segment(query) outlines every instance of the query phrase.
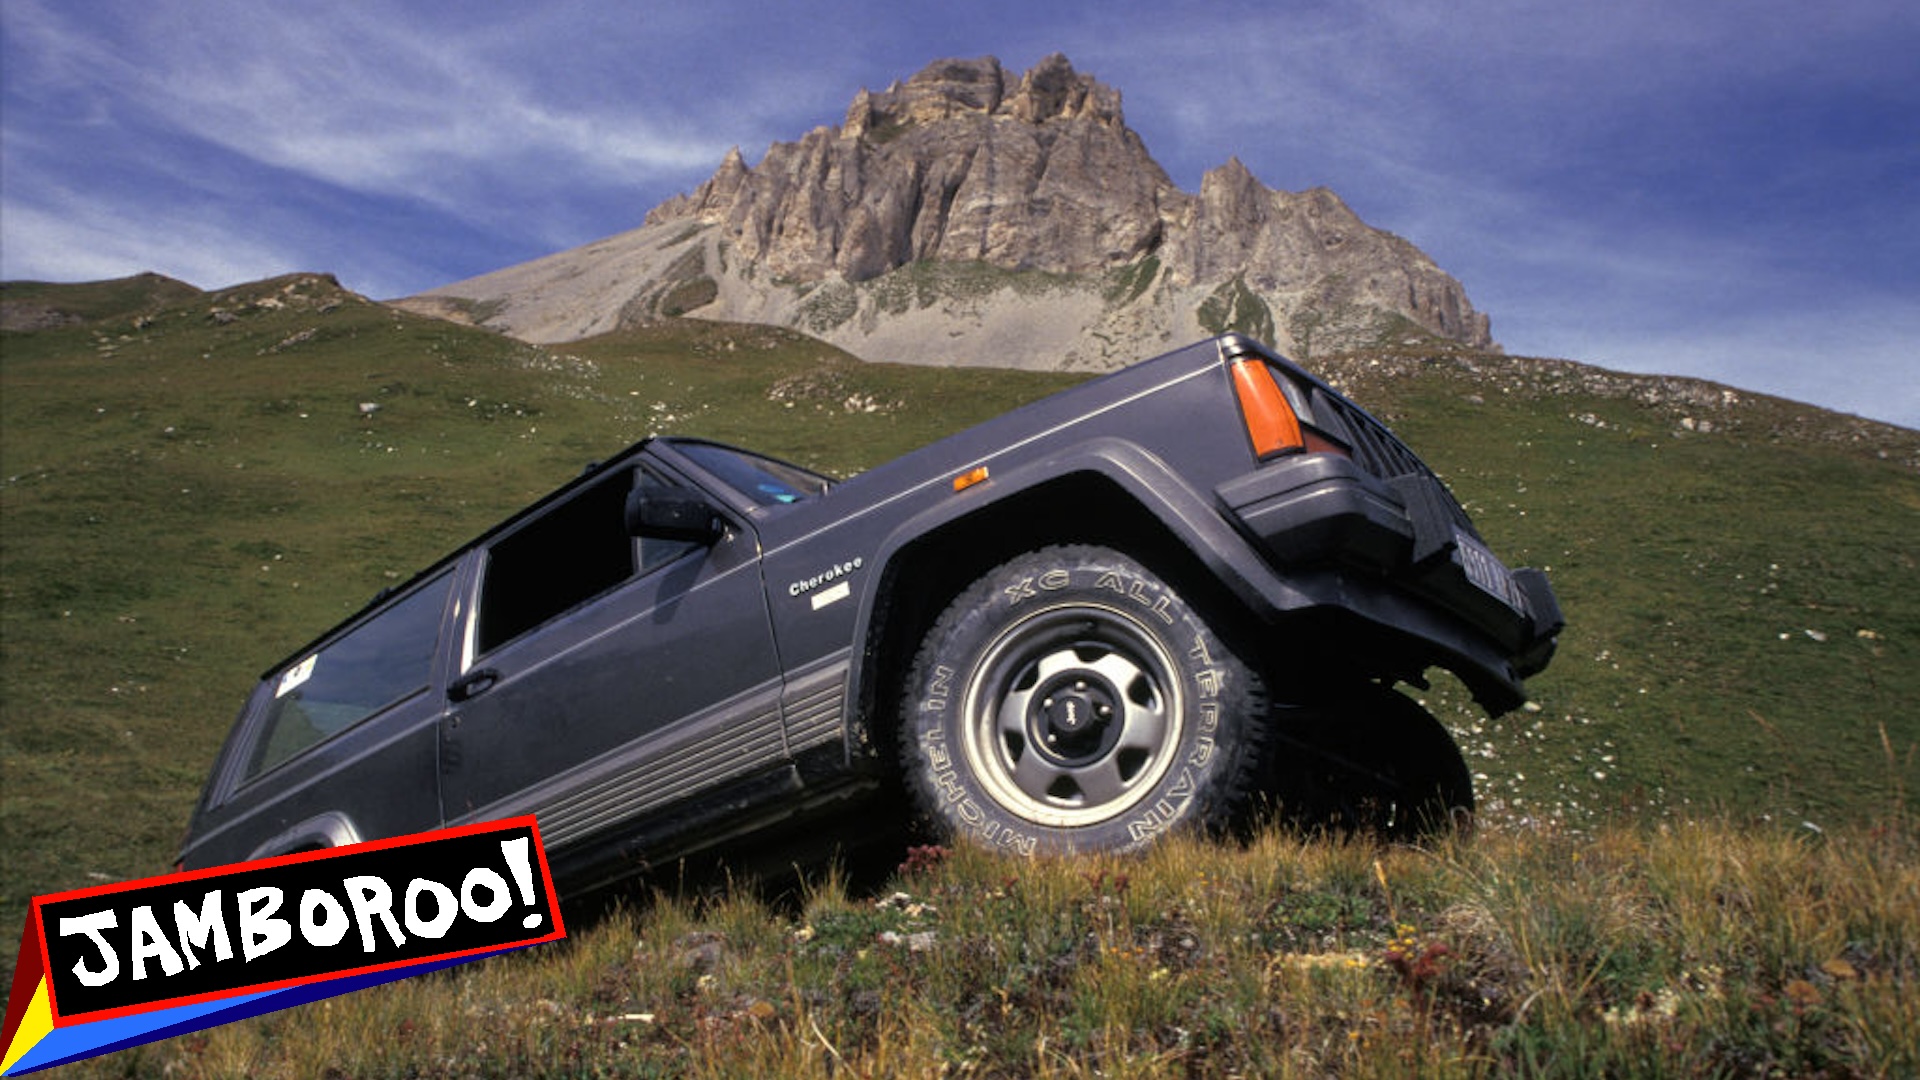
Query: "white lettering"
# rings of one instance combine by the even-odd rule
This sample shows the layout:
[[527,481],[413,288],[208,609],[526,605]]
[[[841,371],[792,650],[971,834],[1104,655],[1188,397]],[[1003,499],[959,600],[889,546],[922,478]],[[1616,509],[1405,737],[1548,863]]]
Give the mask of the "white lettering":
[[239,923],[243,960],[249,962],[284,946],[292,938],[292,928],[285,919],[271,917],[283,902],[283,891],[274,887],[260,887],[241,892],[237,898],[240,916]]
[[391,910],[393,898],[391,889],[383,879],[371,876],[355,876],[344,881],[365,952],[372,953],[378,948],[372,928],[373,917],[378,917],[396,947],[403,946],[406,940]]
[[927,696],[922,703],[922,711],[943,711],[947,705],[954,670],[944,665],[937,665],[933,671]]
[[104,963],[103,969],[97,971],[87,968],[84,959],[77,961],[72,970],[83,986],[92,987],[104,986],[117,978],[120,969],[118,957],[101,932],[118,926],[117,913],[110,909],[79,917],[62,917],[59,922],[59,933],[62,937],[84,932],[99,951]]
[[1170,626],[1175,623],[1175,619],[1170,610],[1172,598],[1169,594],[1161,594],[1152,608],[1152,613],[1165,624]]
[[[490,923],[502,917],[513,902],[505,880],[500,874],[486,867],[478,867],[468,872],[463,881],[460,893],[461,909],[467,916],[477,922]],[[479,905],[474,899],[474,891],[476,887],[488,889],[491,897],[485,906]]]
[[935,774],[933,781],[943,801],[948,804],[960,804],[967,800],[966,792],[954,770],[949,770]]
[[[419,945],[416,939],[446,939],[464,916],[478,923],[495,923],[512,911],[524,929],[534,930],[548,917],[534,909],[539,902],[533,840],[524,835],[499,843],[508,873],[486,864],[468,870],[458,888],[422,877],[411,878],[402,894],[397,885],[405,876],[358,875],[311,887],[301,884],[265,885],[239,890],[229,899],[226,888],[206,888],[194,899],[191,884],[175,881],[150,904],[138,904],[139,897],[119,896],[118,905],[75,917],[47,913],[46,920],[51,967],[63,980],[70,974],[84,988],[107,988],[128,973],[132,982],[146,984],[208,967],[198,978],[215,978],[214,964],[240,957],[247,964],[294,944],[271,964],[273,977],[327,962],[302,950],[306,947],[326,950],[350,940],[355,929],[365,954]],[[241,985],[261,980],[236,968],[228,968]],[[349,961],[349,969],[371,961]],[[194,981],[195,993],[206,987]]]
[[230,960],[233,955],[221,906],[221,891],[216,889],[204,894],[198,915],[183,901],[176,901],[173,908],[173,916],[182,951],[189,969],[198,968],[200,961],[194,949],[206,950],[211,944],[216,962]]
[[[330,947],[339,943],[344,937],[349,927],[349,918],[339,901],[323,889],[308,889],[303,893],[299,907],[299,926],[302,937],[310,944],[319,947]],[[315,915],[324,910],[325,920],[316,920]]]
[[864,557],[856,557],[851,560],[835,564],[826,570],[811,577],[790,583],[787,589],[789,596],[796,598],[863,568],[864,564]]
[[[409,883],[404,900],[405,929],[416,936],[431,939],[441,938],[448,932],[460,911],[458,901],[452,890],[438,882],[416,877]],[[422,893],[430,894],[436,905],[434,918],[430,921],[421,919],[419,912],[419,898]]]
[[176,975],[185,969],[185,964],[159,925],[150,906],[142,905],[132,909],[130,922],[132,941],[131,949],[132,977],[135,981],[145,980],[147,974],[145,963],[148,959],[158,959],[166,976]]
[[1215,747],[1215,743],[1210,737],[1202,736],[1197,741],[1188,758],[1188,764],[1195,768],[1205,769],[1212,759]]

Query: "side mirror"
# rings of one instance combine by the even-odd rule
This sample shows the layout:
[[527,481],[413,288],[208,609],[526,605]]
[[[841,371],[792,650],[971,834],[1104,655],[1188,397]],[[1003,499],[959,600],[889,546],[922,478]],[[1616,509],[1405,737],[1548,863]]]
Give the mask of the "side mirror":
[[625,523],[630,536],[711,544],[724,534],[723,522],[706,498],[698,492],[687,488],[647,486],[637,488],[628,495],[625,507]]

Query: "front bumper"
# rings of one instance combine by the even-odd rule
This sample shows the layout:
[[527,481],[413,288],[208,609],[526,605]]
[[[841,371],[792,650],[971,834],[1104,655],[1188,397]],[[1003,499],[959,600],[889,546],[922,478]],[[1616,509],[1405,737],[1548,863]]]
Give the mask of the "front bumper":
[[1544,573],[1533,568],[1509,569],[1487,549],[1458,505],[1437,478],[1423,468],[1382,481],[1340,453],[1308,453],[1273,461],[1216,489],[1216,495],[1277,569],[1302,581],[1327,581],[1327,571],[1339,571],[1342,587],[1324,592],[1332,602],[1368,619],[1431,642],[1437,650],[1506,686],[1509,692],[1475,690],[1490,707],[1511,707],[1524,697],[1520,681],[1546,667],[1565,619]]

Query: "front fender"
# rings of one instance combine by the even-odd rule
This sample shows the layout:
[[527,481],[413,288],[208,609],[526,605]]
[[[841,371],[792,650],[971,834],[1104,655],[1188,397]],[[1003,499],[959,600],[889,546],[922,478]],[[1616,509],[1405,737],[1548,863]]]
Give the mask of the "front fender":
[[[885,571],[903,550],[973,516],[986,513],[1011,500],[1078,475],[1096,475],[1119,489],[1136,508],[1151,517],[1226,586],[1264,617],[1310,605],[1314,600],[1275,577],[1245,537],[1222,516],[1212,494],[1197,490],[1156,455],[1135,443],[1110,436],[1078,444],[1064,454],[1049,455],[1042,460],[1000,468],[991,457],[980,463],[989,470],[989,478],[899,523],[877,548],[875,563]],[[859,629],[866,631],[876,597],[869,595]]]

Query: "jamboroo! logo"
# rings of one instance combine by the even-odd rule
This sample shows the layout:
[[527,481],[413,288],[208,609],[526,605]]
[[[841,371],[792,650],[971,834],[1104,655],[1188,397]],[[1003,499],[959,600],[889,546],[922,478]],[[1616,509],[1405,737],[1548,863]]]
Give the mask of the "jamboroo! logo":
[[530,816],[35,898],[29,914],[0,1040],[4,1075],[25,1073],[566,936],[535,820]]

